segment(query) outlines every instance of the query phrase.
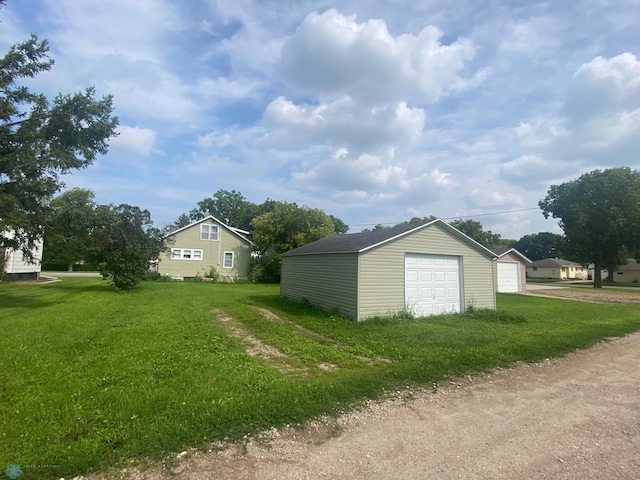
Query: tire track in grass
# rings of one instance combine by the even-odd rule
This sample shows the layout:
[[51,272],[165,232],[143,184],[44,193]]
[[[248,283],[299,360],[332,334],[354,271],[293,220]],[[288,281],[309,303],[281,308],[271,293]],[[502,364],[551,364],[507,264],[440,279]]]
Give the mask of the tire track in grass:
[[[262,316],[268,320],[278,322],[294,328],[302,335],[312,340],[316,340],[323,344],[338,348],[349,349],[349,347],[334,339],[304,327],[292,321],[282,318],[273,312],[265,308],[259,307],[254,307]],[[350,354],[356,359],[362,363],[371,366],[379,364],[387,364],[394,363],[390,359],[379,357],[371,358],[355,354]],[[327,362],[322,362],[317,365],[321,370],[335,370],[339,368],[338,366]]]
[[238,320],[232,317],[222,310],[215,308],[210,311],[217,321],[231,337],[239,340],[242,344],[246,353],[251,356],[260,358],[268,364],[283,373],[306,373],[308,369],[306,366],[295,365],[300,360],[292,358],[278,349],[272,346],[267,344],[247,331]]

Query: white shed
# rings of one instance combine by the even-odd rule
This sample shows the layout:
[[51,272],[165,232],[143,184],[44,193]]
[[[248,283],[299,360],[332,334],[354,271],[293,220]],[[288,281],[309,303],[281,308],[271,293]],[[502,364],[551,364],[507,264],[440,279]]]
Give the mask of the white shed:
[[496,279],[496,291],[506,293],[522,293],[526,292],[526,266],[531,265],[532,261],[514,248],[496,248],[492,250],[496,255],[494,278]]

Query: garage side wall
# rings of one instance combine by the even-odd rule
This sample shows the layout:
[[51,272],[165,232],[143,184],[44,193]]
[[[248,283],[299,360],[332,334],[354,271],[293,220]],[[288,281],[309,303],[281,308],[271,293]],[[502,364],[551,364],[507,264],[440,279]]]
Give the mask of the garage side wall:
[[280,290],[281,296],[297,301],[307,300],[311,303],[327,311],[337,309],[340,314],[354,319],[358,318],[357,305],[357,286],[358,282],[356,254],[324,254],[318,255],[282,256],[282,268]]
[[461,265],[463,282],[463,308],[471,307],[496,309],[495,299],[493,261],[436,224],[361,254],[360,261],[359,306],[359,321],[373,316],[397,313],[405,309],[405,253],[448,255],[462,257]]

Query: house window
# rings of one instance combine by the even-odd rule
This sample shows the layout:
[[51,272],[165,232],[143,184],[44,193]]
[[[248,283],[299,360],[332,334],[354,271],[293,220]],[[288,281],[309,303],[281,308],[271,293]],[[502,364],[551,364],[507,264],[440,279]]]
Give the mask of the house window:
[[226,268],[233,268],[234,254],[233,252],[224,252],[224,260],[223,267]]
[[533,271],[537,271],[538,269],[538,267],[536,266],[534,266],[532,267]]
[[200,239],[205,240],[218,241],[218,225],[203,224],[201,226]]
[[202,260],[203,251],[200,249],[193,249],[171,248],[171,259],[176,260]]

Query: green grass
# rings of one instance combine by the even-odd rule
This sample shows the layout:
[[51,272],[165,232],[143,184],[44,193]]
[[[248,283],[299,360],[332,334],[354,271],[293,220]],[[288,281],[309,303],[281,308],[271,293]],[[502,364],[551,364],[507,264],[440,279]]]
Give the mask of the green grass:
[[[272,426],[299,423],[322,414],[333,414],[360,401],[409,385],[430,386],[448,377],[477,372],[521,360],[534,361],[587,347],[606,337],[621,335],[640,329],[640,307],[620,305],[604,305],[513,295],[498,295],[499,310],[418,319],[380,318],[358,323],[279,298],[277,285],[144,282],[133,294],[115,294],[101,279],[66,279],[61,282],[42,285],[0,285],[0,464],[24,464],[22,479],[68,477],[134,461],[156,461],[189,447],[204,447],[216,440],[236,440]],[[249,336],[279,351],[281,356],[247,356],[243,338]],[[257,308],[267,309],[279,317],[268,319]]]

